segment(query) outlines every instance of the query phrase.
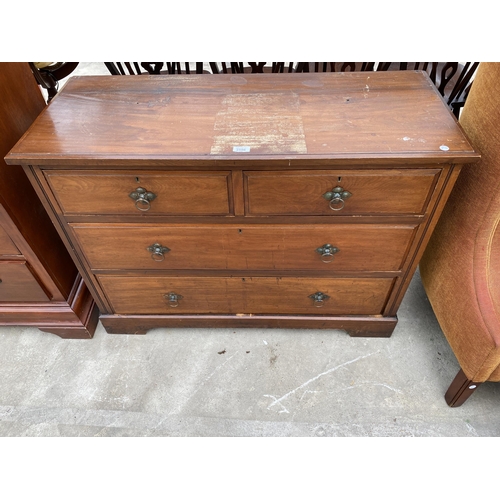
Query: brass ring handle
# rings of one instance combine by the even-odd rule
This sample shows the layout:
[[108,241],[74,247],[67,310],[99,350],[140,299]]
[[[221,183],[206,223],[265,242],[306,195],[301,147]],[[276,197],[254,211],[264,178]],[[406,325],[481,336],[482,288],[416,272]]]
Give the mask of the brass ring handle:
[[[329,201],[329,206],[331,210],[335,211],[339,211],[343,209],[345,205],[345,200],[353,194],[345,190],[340,186],[338,186],[329,191],[323,194],[324,198]],[[337,204],[340,204],[340,206],[336,207]]]
[[158,243],[156,243],[146,248],[150,253],[151,251],[151,257],[153,261],[159,262],[163,261],[165,258],[164,253],[166,253],[170,251],[169,247],[165,247]]
[[148,211],[151,207],[149,200],[145,199],[137,199],[135,203],[135,207],[140,211]]
[[139,186],[136,190],[130,193],[129,197],[135,200],[135,207],[140,211],[146,211],[150,210],[151,206],[151,202],[158,196],[152,192],[150,192],[145,189]]
[[316,293],[309,296],[307,297],[312,299],[315,307],[323,307],[325,301],[331,298],[327,295],[321,292],[316,292]]
[[327,263],[329,263],[333,261],[335,253],[339,252],[340,250],[336,247],[335,247],[330,244],[326,244],[321,247],[316,249],[317,253],[321,254],[321,258],[322,262]]
[[[339,211],[343,209],[345,205],[345,201],[341,198],[333,198],[329,203],[330,210]],[[337,208],[332,205],[335,205],[339,203],[341,203],[340,207]]]
[[165,293],[164,297],[167,301],[168,305],[171,307],[178,307],[179,303],[178,301],[183,298],[183,296],[174,292],[170,292],[166,294]]

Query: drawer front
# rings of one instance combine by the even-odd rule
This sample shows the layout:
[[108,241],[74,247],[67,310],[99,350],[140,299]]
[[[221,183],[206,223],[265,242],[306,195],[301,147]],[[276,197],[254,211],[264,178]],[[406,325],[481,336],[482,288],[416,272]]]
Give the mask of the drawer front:
[[277,171],[271,172],[249,171],[244,173],[246,200],[246,215],[365,215],[383,215],[424,214],[431,191],[440,173],[439,169],[409,169],[407,170],[303,171]]
[[98,214],[107,215],[116,214],[135,215],[139,214],[166,215],[229,215],[232,211],[232,204],[230,194],[230,172],[146,172],[114,171],[110,172],[88,171],[75,173],[71,171],[46,171],[45,175],[64,214]]
[[92,270],[143,270],[147,269],[164,270],[183,270],[188,269],[279,270],[364,271],[398,271],[402,265],[415,231],[415,226],[356,225],[336,224],[307,226],[303,225],[184,225],[70,224]]
[[392,284],[393,280],[388,278],[360,279],[331,279],[250,277],[246,278],[186,277],[140,277],[100,275],[100,282],[116,314],[295,314],[370,315],[381,314]]
[[4,228],[0,225],[0,255],[20,255],[20,252],[13,242],[8,234]]
[[0,262],[0,301],[5,302],[45,302],[50,300],[37,281],[25,262],[5,262]]

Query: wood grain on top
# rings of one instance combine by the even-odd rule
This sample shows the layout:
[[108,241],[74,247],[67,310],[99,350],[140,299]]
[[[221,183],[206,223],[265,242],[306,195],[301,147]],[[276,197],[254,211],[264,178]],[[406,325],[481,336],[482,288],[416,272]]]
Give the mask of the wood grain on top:
[[51,165],[73,160],[75,164],[107,162],[190,159],[269,159],[374,158],[420,157],[467,162],[478,157],[426,74],[418,71],[389,72],[282,74],[134,76],[89,76],[72,78],[6,158],[7,163]]

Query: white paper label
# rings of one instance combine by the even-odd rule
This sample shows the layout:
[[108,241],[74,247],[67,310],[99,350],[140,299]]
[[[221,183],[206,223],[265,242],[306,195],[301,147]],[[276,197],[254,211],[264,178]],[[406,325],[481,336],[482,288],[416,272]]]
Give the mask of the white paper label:
[[233,152],[250,152],[250,147],[248,146],[234,146],[233,148]]

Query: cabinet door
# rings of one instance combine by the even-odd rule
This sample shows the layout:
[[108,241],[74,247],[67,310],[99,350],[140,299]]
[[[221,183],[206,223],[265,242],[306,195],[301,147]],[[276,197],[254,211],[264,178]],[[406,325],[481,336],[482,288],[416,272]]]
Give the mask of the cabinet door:
[[45,302],[51,300],[44,291],[27,265],[25,261],[13,262],[6,262],[0,262],[0,302]]
[[13,242],[4,228],[0,225],[0,255],[20,255],[20,252]]

